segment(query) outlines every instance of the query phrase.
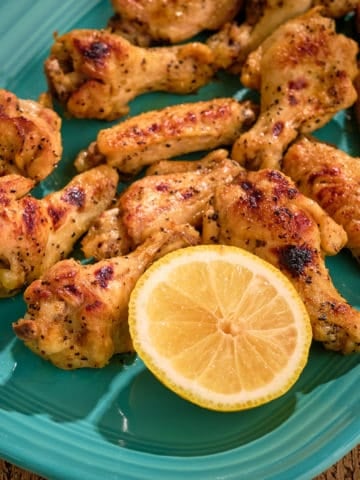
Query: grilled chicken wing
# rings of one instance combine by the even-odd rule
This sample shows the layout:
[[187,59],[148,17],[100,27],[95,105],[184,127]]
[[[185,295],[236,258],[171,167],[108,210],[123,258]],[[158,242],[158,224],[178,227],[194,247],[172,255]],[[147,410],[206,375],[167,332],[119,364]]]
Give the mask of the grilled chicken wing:
[[347,246],[360,262],[360,158],[354,158],[335,147],[308,137],[302,137],[291,146],[283,158],[281,165],[282,171],[292,178],[301,192],[314,200],[338,223],[342,225],[348,236]]
[[182,94],[193,92],[208,82],[214,74],[213,58],[211,50],[204,44],[194,42],[179,46],[151,48],[147,49],[132,45],[125,39],[120,36],[104,30],[82,29],[84,30],[74,30],[56,38],[44,66],[50,92],[72,116],[82,118],[91,118],[112,120],[127,114],[129,110],[128,103],[137,96],[145,92],[156,91],[164,91]]
[[188,224],[198,228],[201,224],[203,212],[218,182],[227,183],[231,181],[241,169],[237,163],[229,159],[225,150],[218,150],[211,153],[199,162],[164,162],[159,167],[165,173],[157,175],[148,175],[130,185],[120,196],[116,207],[105,212],[95,221],[82,241],[82,246],[85,256],[100,259],[124,254],[142,243],[150,236],[163,229],[170,230],[176,226]]
[[169,2],[162,0],[139,0],[135,2],[130,0],[112,0],[113,7],[118,16],[110,22],[113,28],[134,43],[146,46],[159,42],[176,43],[189,39],[203,30],[218,30],[224,23],[232,21],[243,5],[243,0],[192,0],[184,2],[183,0],[173,0]]
[[352,39],[336,33],[334,20],[320,16],[318,9],[313,9],[305,14],[289,21],[280,27],[255,51],[249,55],[242,77],[244,85],[260,89],[261,97],[260,115],[254,126],[234,143],[232,157],[248,168],[252,169],[263,168],[277,168],[287,146],[301,133],[311,132],[327,123],[335,113],[352,105],[357,99],[353,81],[357,73],[356,55],[358,50],[357,45]]
[[128,119],[112,127],[100,130],[96,141],[91,144],[87,150],[80,152],[75,162],[76,168],[80,171],[103,162],[115,167],[122,173],[132,175],[151,163],[195,151],[208,150],[232,144],[240,134],[248,129],[255,122],[257,111],[256,105],[248,101],[239,102],[231,97],[170,106],[162,109],[146,112]]
[[104,209],[108,208],[116,192],[117,180],[117,173],[108,166],[101,166],[74,177],[65,188],[50,194],[40,200],[27,194],[33,186],[33,181],[14,174],[0,177],[0,201],[1,205],[0,226],[1,234],[4,240],[0,246],[0,297],[9,296],[14,294],[25,285],[37,278],[54,263],[68,255],[79,237],[88,229],[91,223]]
[[280,6],[278,0],[269,0],[265,1],[253,0],[247,0],[245,7],[246,13],[244,22],[239,25],[235,22],[228,22],[217,32],[208,38],[206,43],[210,47],[214,54],[216,64],[219,68],[223,68],[229,70],[234,73],[240,73],[243,65],[249,53],[256,49],[272,32],[283,23],[294,17],[303,13],[311,7],[311,0],[288,0],[282,1]]
[[100,368],[106,365],[114,354],[133,351],[127,320],[129,297],[139,277],[155,259],[173,249],[195,244],[199,241],[198,233],[186,226],[178,230],[160,232],[149,238],[133,252],[127,256],[114,258],[89,265],[82,265],[73,259],[64,260],[56,264],[39,279],[34,282],[26,289],[24,297],[28,307],[25,317],[17,321],[13,326],[15,333],[34,352],[60,368],[71,369],[86,367]]
[[204,222],[204,242],[228,244],[241,247],[261,257],[281,270],[291,281],[303,300],[311,319],[314,339],[324,343],[326,348],[347,353],[360,350],[360,312],[351,307],[335,288],[324,263],[324,254],[336,254],[346,242],[346,235],[342,227],[335,223],[316,203],[299,192],[292,181],[279,171],[264,169],[256,172],[241,172],[231,184],[218,186]]
[[245,21],[239,25],[235,22],[227,22],[218,32],[214,34],[208,39],[207,44],[213,51],[215,58],[215,62],[220,68],[224,68],[236,73],[240,73],[243,65],[249,54],[254,50],[270,35],[280,26],[287,21],[306,12],[313,6],[321,6],[321,11],[324,16],[335,18],[341,17],[357,8],[358,0],[285,0],[280,2],[276,0],[258,1],[260,0],[248,0],[246,3]]
[[62,154],[62,144],[60,130],[62,121],[55,111],[42,105],[38,101],[20,99],[13,93],[4,89],[0,89],[0,175],[15,174],[26,176],[38,182],[48,176],[59,162]]

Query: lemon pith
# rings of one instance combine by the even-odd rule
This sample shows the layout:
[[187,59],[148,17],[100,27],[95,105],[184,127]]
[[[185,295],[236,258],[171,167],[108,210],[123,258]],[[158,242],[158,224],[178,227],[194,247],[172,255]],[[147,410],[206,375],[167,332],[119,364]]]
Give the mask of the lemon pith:
[[290,282],[274,267],[255,256],[236,247],[212,245],[185,248],[168,254],[151,266],[140,279],[131,296],[129,307],[129,326],[135,349],[149,369],[168,387],[183,397],[199,405],[216,410],[238,410],[262,404],[285,393],[295,382],[306,364],[311,340],[311,326],[305,307]]

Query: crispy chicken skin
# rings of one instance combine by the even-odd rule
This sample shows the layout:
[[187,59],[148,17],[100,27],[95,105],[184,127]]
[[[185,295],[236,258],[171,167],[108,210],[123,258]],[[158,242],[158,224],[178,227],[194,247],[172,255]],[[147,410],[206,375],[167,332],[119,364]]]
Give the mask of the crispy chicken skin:
[[333,18],[337,18],[353,11],[357,8],[358,0],[285,0],[280,2],[276,0],[261,1],[257,0],[247,0],[245,7],[245,21],[239,25],[235,22],[228,22],[217,32],[208,39],[207,44],[213,51],[215,58],[215,62],[220,68],[224,68],[234,73],[240,73],[243,65],[248,55],[254,50],[271,34],[281,25],[287,21],[295,17],[304,13],[314,6],[320,6],[322,15]]
[[206,43],[210,47],[214,54],[216,64],[221,68],[227,69],[234,73],[240,73],[242,66],[250,52],[254,50],[272,33],[282,24],[292,18],[303,13],[311,7],[311,0],[288,0],[282,1],[280,6],[278,0],[258,1],[260,0],[248,0],[245,5],[245,21],[239,25],[235,22],[228,22],[217,32],[210,36]]
[[156,176],[156,164],[152,167],[154,174],[146,176],[134,182],[121,194],[115,207],[106,211],[94,222],[89,231],[82,240],[82,248],[86,257],[105,258],[124,254],[138,246],[150,236],[163,229],[170,230],[177,225],[189,224],[197,228],[201,226],[203,213],[217,183],[228,183],[238,174],[241,169],[237,162],[230,160],[225,150],[216,150],[199,161],[176,162],[172,161],[158,163],[158,171]]
[[281,167],[282,171],[292,178],[301,192],[316,201],[336,222],[342,225],[348,236],[347,246],[360,262],[360,159],[353,157],[333,146],[309,137],[301,137],[289,149],[282,160]]
[[117,180],[117,173],[108,166],[101,166],[74,177],[63,189],[49,194],[40,200],[28,194],[34,183],[32,180],[14,174],[0,177],[0,201],[1,205],[0,230],[4,240],[0,247],[0,296],[11,296],[24,286],[40,276],[43,272],[56,262],[69,254],[75,243],[87,230],[92,222],[104,209],[108,208],[116,192]]
[[335,223],[321,208],[318,204],[300,193],[291,180],[279,171],[266,169],[255,172],[242,171],[231,184],[218,186],[208,212],[205,217],[203,242],[228,244],[244,248],[269,262],[281,270],[291,281],[303,300],[311,319],[314,339],[324,343],[326,348],[339,351],[345,354],[360,350],[360,312],[351,307],[335,288],[324,263],[324,254],[336,254],[346,241],[346,235],[341,226]]
[[0,175],[17,174],[28,177],[38,182],[48,176],[60,161],[62,153],[61,126],[61,119],[54,110],[46,107],[37,101],[21,99],[8,90],[0,89]]
[[357,96],[353,81],[357,73],[356,57],[358,49],[357,44],[351,39],[341,34],[336,33],[334,20],[321,16],[316,7],[305,14],[287,22],[280,27],[255,51],[250,54],[244,67],[242,79],[245,86],[260,89],[261,99],[260,114],[255,124],[251,129],[240,136],[233,146],[232,157],[249,169],[266,168],[277,168],[284,152],[290,143],[301,133],[309,133],[327,123],[337,112],[353,105]]
[[186,1],[180,0],[167,1],[163,0],[112,0],[113,9],[118,15],[117,19],[112,20],[112,25],[120,34],[124,33],[133,43],[145,46],[160,42],[173,43],[181,42],[190,38],[204,30],[218,30],[224,23],[232,21],[243,5],[243,0],[190,0]]
[[113,120],[128,113],[128,103],[137,96],[143,93],[153,91],[163,91],[181,94],[193,92],[208,82],[214,76],[213,56],[211,50],[204,44],[196,42],[178,46],[151,48],[143,48],[132,45],[124,38],[105,30],[84,29],[71,31],[56,37],[49,56],[45,61],[45,72],[50,92],[64,107],[67,112],[73,117]]
[[24,297],[28,307],[25,317],[17,321],[13,326],[15,333],[32,351],[63,369],[73,369],[86,367],[99,368],[105,366],[114,354],[128,352],[133,350],[127,322],[129,297],[139,277],[154,260],[173,249],[198,244],[199,235],[190,227],[185,226],[180,229],[169,232],[163,231],[148,239],[134,251],[126,256],[113,258],[89,265],[82,265],[73,259],[64,260],[57,263],[43,275],[41,279],[35,281],[26,289]]
[[122,173],[133,175],[144,167],[162,159],[166,159],[191,152],[214,149],[223,146],[232,145],[239,135],[253,125],[256,119],[257,107],[250,101],[240,102],[232,98],[220,98],[211,100],[175,105],[164,108],[143,113],[123,121],[112,127],[100,130],[96,140],[88,148],[80,153],[75,161],[75,165],[78,171],[82,171],[99,163],[105,162],[116,168]]

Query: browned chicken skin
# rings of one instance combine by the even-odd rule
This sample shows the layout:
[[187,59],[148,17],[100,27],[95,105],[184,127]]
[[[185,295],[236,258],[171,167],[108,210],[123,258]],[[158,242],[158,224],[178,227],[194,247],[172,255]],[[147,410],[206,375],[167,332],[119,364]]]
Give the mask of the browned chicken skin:
[[358,0],[285,0],[280,2],[277,0],[248,0],[246,3],[245,21],[239,25],[235,22],[228,22],[218,32],[214,34],[208,39],[207,43],[214,53],[215,58],[215,62],[219,67],[227,69],[235,73],[240,73],[243,65],[249,54],[254,50],[270,35],[282,24],[291,19],[308,11],[311,7],[320,6],[322,15],[333,18],[337,18],[353,11],[357,8]]
[[88,367],[99,368],[105,366],[114,354],[133,351],[127,320],[129,298],[137,280],[147,267],[157,258],[173,249],[197,244],[199,240],[198,234],[192,229],[186,226],[179,229],[175,229],[170,232],[162,231],[149,238],[133,252],[127,256],[113,258],[90,265],[82,265],[73,259],[64,260],[56,264],[44,274],[42,278],[32,283],[27,289],[24,296],[28,309],[24,318],[17,321],[13,326],[16,334],[32,351],[53,363],[60,368],[69,369]]
[[158,175],[148,175],[132,183],[120,196],[116,206],[100,215],[82,241],[82,246],[85,256],[99,259],[124,254],[131,250],[143,242],[151,235],[163,229],[170,230],[177,225],[189,224],[195,227],[200,227],[204,211],[217,183],[228,183],[237,175],[241,168],[237,163],[229,159],[226,150],[218,150],[211,153],[202,160],[195,162],[162,162],[152,167],[154,173],[158,168]]
[[17,174],[30,178],[38,182],[48,176],[60,161],[62,153],[62,143],[60,131],[61,127],[61,120],[55,111],[36,101],[19,99],[15,94],[4,89],[0,89],[0,175]]
[[84,151],[80,152],[75,162],[76,168],[80,171],[103,162],[115,167],[122,173],[133,174],[152,163],[191,152],[214,149],[223,146],[231,145],[240,134],[248,129],[255,122],[257,111],[256,105],[248,101],[239,102],[232,98],[220,98],[220,99],[175,105],[137,115],[107,129],[100,130],[96,140]]
[[301,133],[311,132],[327,123],[337,112],[353,105],[357,96],[353,83],[357,70],[356,56],[358,49],[357,44],[351,39],[341,34],[336,33],[334,20],[321,16],[317,9],[313,9],[305,14],[287,22],[280,27],[255,51],[250,54],[244,67],[242,78],[245,86],[260,89],[261,99],[260,114],[256,123],[249,131],[241,135],[233,145],[232,157],[248,168],[252,169],[263,168],[277,168],[284,152],[289,144]]
[[45,70],[50,92],[64,107],[70,115],[80,118],[90,118],[112,120],[127,114],[129,110],[128,103],[137,96],[143,93],[153,91],[164,91],[182,94],[193,92],[208,82],[214,74],[213,57],[211,51],[206,45],[196,42],[178,46],[152,48],[146,49],[132,45],[125,39],[120,36],[104,30],[82,29],[84,30],[74,30],[57,37],[45,62]]
[[260,0],[248,0],[245,5],[246,15],[245,21],[239,25],[235,22],[228,22],[216,33],[209,37],[207,44],[213,52],[215,57],[215,62],[220,68],[224,68],[235,73],[240,73],[242,66],[250,52],[254,50],[272,33],[283,23],[292,18],[303,13],[311,7],[311,0],[288,0],[282,1],[280,6],[278,0],[258,1]]
[[280,269],[291,281],[303,300],[311,319],[314,339],[324,343],[326,348],[347,353],[360,350],[360,312],[351,307],[335,288],[324,263],[323,254],[336,254],[346,241],[346,235],[341,226],[335,223],[317,204],[300,193],[293,182],[279,171],[264,169],[256,172],[241,172],[231,184],[218,186],[204,222],[203,242],[234,245],[254,253]]
[[0,297],[9,296],[14,294],[25,285],[37,278],[52,265],[59,260],[68,256],[75,243],[87,230],[94,219],[104,210],[108,208],[115,194],[118,179],[115,171],[107,166],[101,166],[76,176],[61,190],[51,193],[40,200],[27,194],[33,185],[33,181],[17,175],[9,175],[0,177],[0,201],[1,205],[0,230],[4,240],[0,246]]
[[360,158],[354,158],[335,147],[308,137],[302,137],[291,146],[285,155],[281,163],[281,169],[296,182],[297,186],[302,193],[316,201],[336,222],[343,226],[348,236],[347,246],[360,262]]
[[120,33],[124,33],[133,43],[148,46],[155,42],[177,43],[189,39],[203,30],[217,30],[225,23],[231,21],[240,10],[243,4],[243,0],[190,0],[186,1],[180,0],[173,0],[169,1],[163,0],[112,0],[113,9],[120,15],[117,19],[112,21],[112,27]]

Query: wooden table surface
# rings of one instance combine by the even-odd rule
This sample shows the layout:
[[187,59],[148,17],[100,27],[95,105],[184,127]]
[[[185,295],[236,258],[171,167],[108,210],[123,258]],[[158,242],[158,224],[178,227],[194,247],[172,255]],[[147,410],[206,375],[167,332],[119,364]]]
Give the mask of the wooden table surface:
[[[338,463],[334,465],[325,472],[315,478],[314,480],[360,480],[360,445],[351,451],[342,459]],[[44,480],[42,477],[17,467],[0,459],[0,480]],[[65,480],[71,480],[70,478]],[[296,479],[288,479],[292,480]]]

